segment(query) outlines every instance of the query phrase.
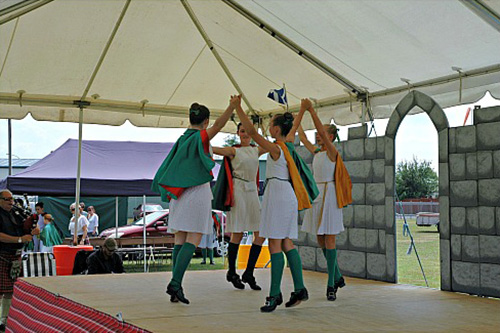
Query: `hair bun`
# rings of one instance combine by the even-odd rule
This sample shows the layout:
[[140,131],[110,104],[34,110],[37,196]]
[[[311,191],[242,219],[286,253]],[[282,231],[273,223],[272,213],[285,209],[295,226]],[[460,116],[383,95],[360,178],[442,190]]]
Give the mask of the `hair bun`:
[[197,102],[193,103],[190,107],[189,113],[192,114],[196,114],[194,115],[198,116],[200,112],[199,109],[200,111],[200,106]]
[[293,114],[289,112],[285,112],[284,115],[285,123],[288,124],[293,123],[294,119]]

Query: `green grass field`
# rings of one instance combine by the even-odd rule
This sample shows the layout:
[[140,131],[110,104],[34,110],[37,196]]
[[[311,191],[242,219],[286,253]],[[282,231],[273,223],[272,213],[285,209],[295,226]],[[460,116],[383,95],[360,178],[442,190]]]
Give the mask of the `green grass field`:
[[[223,269],[224,267],[222,260],[222,257],[218,257],[214,258],[215,265],[208,265],[210,264],[201,265],[202,257],[193,257],[189,266],[187,270],[212,270]],[[172,271],[172,264],[170,259],[166,261],[164,259],[153,264],[152,262],[149,267],[149,271],[151,272]],[[144,272],[144,266],[143,262],[137,263],[133,261],[124,260],[124,267],[127,273],[138,272]],[[208,263],[210,261],[207,259]]]
[[[430,288],[440,288],[440,272],[439,249],[439,234],[436,227],[418,227],[415,222],[415,219],[408,219],[408,224],[412,233]],[[398,283],[415,285],[420,286],[426,286],[414,250],[409,256],[406,253],[410,244],[410,237],[403,237],[402,231],[403,219],[397,219],[397,255]],[[215,259],[215,265],[201,265],[202,257],[194,257],[192,260],[188,270],[209,270],[224,269],[224,265],[221,257]],[[168,261],[163,260],[151,264],[149,268],[149,272],[171,271],[172,267],[170,258]],[[144,268],[143,263],[137,263],[133,261],[124,260],[124,264],[126,272],[143,272]]]
[[[430,287],[433,288],[440,288],[440,270],[439,247],[439,233],[435,226],[425,227],[417,226],[414,219],[407,219],[422,265]],[[402,219],[396,220],[397,228],[397,259],[398,283],[415,285],[420,286],[426,286],[425,281],[422,275],[414,249],[409,256],[406,253],[410,244],[410,237],[403,237],[402,229],[403,223]]]

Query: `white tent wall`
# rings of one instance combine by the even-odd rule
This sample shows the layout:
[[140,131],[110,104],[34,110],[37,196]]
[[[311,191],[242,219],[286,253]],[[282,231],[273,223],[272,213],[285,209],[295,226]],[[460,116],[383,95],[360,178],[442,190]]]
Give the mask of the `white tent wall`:
[[[500,6],[494,1],[451,0],[437,1],[235,1],[231,0],[135,1],[118,0],[100,1],[53,0],[9,22],[5,19],[17,11],[0,15],[0,84],[0,118],[22,119],[29,111],[35,119],[78,122],[77,110],[72,102],[83,97],[91,104],[84,110],[84,123],[120,125],[128,119],[136,126],[161,127],[187,127],[187,106],[194,101],[207,104],[216,116],[225,109],[230,94],[236,93],[237,89],[212,52],[217,52],[248,101],[246,108],[266,117],[284,110],[265,97],[268,90],[286,84],[292,111],[297,111],[300,97],[313,97],[323,120],[333,119],[339,126],[360,122],[366,92],[375,118],[387,118],[407,90],[402,78],[408,79],[411,88],[416,88],[431,96],[443,107],[476,101],[488,90],[496,97],[500,98],[500,25],[496,20]],[[211,51],[188,13],[188,6],[215,49]],[[236,128],[231,121],[224,130],[232,131]],[[312,123],[306,119],[304,128],[312,128]],[[461,100],[460,96],[460,76],[462,80]],[[359,93],[350,95],[345,89]],[[485,12],[485,4],[492,12]],[[24,91],[21,102],[19,91]],[[454,67],[462,68],[459,74]],[[26,1],[28,8],[34,4]]]

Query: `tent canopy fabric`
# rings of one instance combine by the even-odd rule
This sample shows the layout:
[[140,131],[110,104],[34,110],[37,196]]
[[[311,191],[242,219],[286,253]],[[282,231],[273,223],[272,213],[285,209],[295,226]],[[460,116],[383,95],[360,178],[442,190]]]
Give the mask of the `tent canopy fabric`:
[[[332,119],[339,125],[353,124],[368,119],[361,109],[367,104],[375,118],[388,118],[408,89],[417,89],[430,96],[443,107],[476,101],[489,90],[495,98],[500,98],[500,2],[491,0],[396,1],[384,0],[291,1],[285,0],[184,0],[176,1],[86,0],[42,0],[37,2],[26,0],[14,7],[0,8],[0,118],[23,119],[29,112],[37,120],[78,122],[78,106],[84,106],[83,123],[121,125],[127,120],[136,126],[159,127],[184,127],[188,126],[187,107],[194,101],[207,105],[215,117],[227,107],[229,95],[241,92],[245,97],[244,108],[268,121],[270,116],[284,109],[266,97],[268,89],[281,87],[285,82],[291,111],[296,111],[302,97],[313,97],[322,120],[327,122]],[[307,116],[303,122],[306,129],[314,126]],[[224,131],[235,131],[235,124],[230,121]]]
[[[82,145],[81,196],[126,196],[157,195],[159,194],[150,190],[151,183],[157,170],[173,146],[173,143],[130,142],[105,141],[91,141],[83,140]],[[0,188],[8,188],[14,193],[20,194],[25,193],[36,195],[57,196],[71,196],[75,194],[78,145],[78,140],[70,139],[50,154],[22,172],[8,177],[0,183]],[[218,174],[219,166],[218,163],[214,169],[214,177]]]

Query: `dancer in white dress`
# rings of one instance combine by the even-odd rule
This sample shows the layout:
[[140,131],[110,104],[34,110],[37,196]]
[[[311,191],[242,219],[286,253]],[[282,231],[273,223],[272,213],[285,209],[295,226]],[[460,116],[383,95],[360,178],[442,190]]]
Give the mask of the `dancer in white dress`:
[[[235,288],[240,289],[244,289],[244,283],[248,283],[252,290],[261,290],[261,288],[256,282],[253,272],[265,239],[259,236],[260,208],[260,204],[258,196],[257,178],[259,165],[259,156],[265,153],[265,149],[251,145],[251,138],[240,122],[237,127],[237,134],[240,140],[240,145],[231,147],[217,148],[213,148],[214,153],[229,158],[232,169],[233,200],[232,205],[227,213],[226,223],[228,232],[231,232],[231,237],[228,248],[228,264],[229,268],[226,277],[227,281],[232,283]],[[236,272],[236,260],[240,243],[246,230],[253,232],[253,241],[249,255],[246,269],[241,279]]]
[[[255,142],[269,152],[266,170],[266,185],[262,205],[260,228],[260,237],[269,238],[269,248],[271,255],[271,288],[265,304],[261,309],[262,312],[273,312],[278,305],[282,304],[283,300],[280,288],[284,265],[283,251],[286,253],[292,274],[295,290],[286,306],[290,307],[308,299],[308,293],[303,282],[301,259],[291,240],[297,237],[298,231],[297,221],[299,203],[289,180],[290,176],[288,168],[288,163],[285,157],[286,152],[281,148],[287,140],[293,140],[296,129],[300,123],[301,116],[304,112],[302,108],[296,124],[291,113],[287,113],[274,116],[270,124],[269,131],[271,136],[278,141],[274,143],[267,140],[257,132],[252,123],[241,107],[237,107],[236,111],[246,131]],[[291,178],[302,182],[298,174]],[[296,165],[290,169],[297,173]],[[300,183],[304,192],[304,185]]]
[[309,151],[314,154],[313,165],[313,172],[314,178],[318,186],[320,193],[313,203],[313,207],[306,212],[301,230],[317,236],[317,240],[322,249],[327,261],[328,273],[327,299],[331,301],[335,301],[337,290],[346,284],[339,270],[337,261],[336,236],[344,230],[342,210],[338,205],[334,175],[335,173],[336,161],[338,153],[333,143],[332,143],[337,136],[337,128],[333,125],[323,125],[315,112],[311,102],[307,100],[306,105],[309,112],[317,129],[316,138],[319,147],[316,146],[309,142],[303,130],[299,127],[299,137]]
[[167,287],[167,293],[171,296],[170,301],[175,302],[179,301],[188,304],[190,303],[183,294],[182,281],[185,272],[192,258],[193,254],[203,235],[211,233],[212,229],[211,208],[212,193],[210,187],[210,182],[213,178],[211,170],[215,164],[211,156],[209,142],[227,123],[235,107],[241,103],[241,96],[231,96],[230,103],[224,113],[208,129],[210,113],[207,107],[196,103],[192,104],[189,111],[190,126],[178,140],[157,172],[152,185],[152,190],[160,193],[163,201],[170,201],[169,228],[175,231],[175,243],[173,255],[173,271],[172,278]]

